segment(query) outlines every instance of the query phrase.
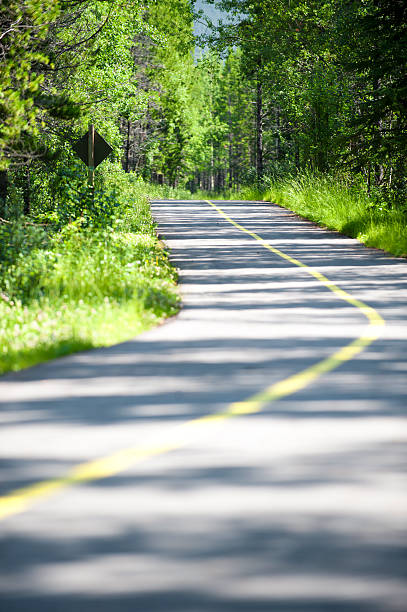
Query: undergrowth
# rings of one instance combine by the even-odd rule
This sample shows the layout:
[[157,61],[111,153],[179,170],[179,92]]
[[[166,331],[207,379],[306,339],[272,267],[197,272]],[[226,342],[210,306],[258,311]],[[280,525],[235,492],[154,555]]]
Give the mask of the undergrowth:
[[[382,249],[394,255],[407,257],[407,207],[387,205],[383,202],[377,203],[360,187],[349,184],[345,178],[311,174],[306,174],[301,176],[269,181],[262,187],[247,187],[235,192],[231,191],[216,195],[215,199],[266,201],[276,203],[318,224],[357,239],[367,246]],[[214,194],[205,194],[214,200]]]
[[19,369],[56,357],[89,348],[109,345],[128,339],[158,323],[178,310],[178,296],[176,288],[176,273],[156,235],[147,196],[157,197],[156,191],[132,176],[119,171],[110,173],[107,179],[110,200],[114,199],[114,210],[108,209],[108,218],[96,217],[92,221],[84,214],[62,225],[57,215],[48,215],[48,223],[39,224],[23,216],[8,222],[3,220],[0,225],[0,373]]
[[407,214],[403,207],[376,203],[361,189],[349,184],[343,179],[311,174],[265,182],[262,187],[247,187],[236,192],[230,191],[219,194],[201,192],[192,194],[185,189],[147,184],[132,174],[126,174],[117,166],[111,165],[100,172],[99,187],[93,203],[81,191],[81,181],[70,175],[54,209],[39,206],[29,219],[19,214],[0,221],[0,373],[30,366],[45,360],[88,348],[110,345],[130,338],[177,312],[180,304],[176,288],[176,274],[156,235],[148,199],[214,199],[272,201],[321,225],[358,239],[366,245],[382,249],[399,256],[407,256]]

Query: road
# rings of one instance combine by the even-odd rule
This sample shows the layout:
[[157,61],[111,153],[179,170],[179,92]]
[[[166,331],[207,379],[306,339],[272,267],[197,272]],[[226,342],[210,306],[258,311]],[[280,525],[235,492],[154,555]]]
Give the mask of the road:
[[1,550],[0,609],[5,611],[276,612],[403,612],[407,611],[405,454],[407,398],[407,262],[363,246],[349,238],[321,229],[274,205],[251,202],[157,201],[152,204],[158,227],[179,270],[184,307],[177,317],[133,340],[108,348],[80,353],[1,378]]

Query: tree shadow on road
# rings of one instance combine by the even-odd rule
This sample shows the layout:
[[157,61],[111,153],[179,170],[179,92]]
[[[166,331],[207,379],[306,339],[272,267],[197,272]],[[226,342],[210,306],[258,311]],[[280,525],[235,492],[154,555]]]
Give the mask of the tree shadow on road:
[[[204,442],[136,466],[125,473],[70,489],[10,521],[2,538],[3,576],[0,601],[5,610],[185,612],[401,612],[407,597],[402,581],[406,558],[401,515],[397,494],[403,467],[402,432],[395,434],[406,413],[406,340],[391,332],[357,357],[298,393],[263,407],[262,413],[231,420],[220,433],[210,432]],[[189,204],[179,204],[179,221],[166,220],[166,204],[162,202],[160,230],[171,241],[173,261],[182,268],[181,278],[187,290],[184,309],[176,320],[131,341],[112,347],[85,352],[3,377],[0,384],[4,428],[3,493],[42,479],[63,476],[76,464],[137,444],[177,424],[216,412],[318,362],[352,341],[368,326],[363,316],[303,272],[257,245],[233,243],[241,234],[216,217],[220,225],[213,229],[214,211],[201,205],[192,224],[186,217]],[[298,220],[294,223],[283,211],[260,206],[243,224],[290,255],[319,268],[329,279],[379,310],[392,327],[405,312],[406,264]],[[387,497],[381,498],[373,490],[378,482]],[[264,225],[264,214],[270,214],[270,228]],[[248,210],[242,203],[232,213]],[[197,246],[197,236],[206,236]]]

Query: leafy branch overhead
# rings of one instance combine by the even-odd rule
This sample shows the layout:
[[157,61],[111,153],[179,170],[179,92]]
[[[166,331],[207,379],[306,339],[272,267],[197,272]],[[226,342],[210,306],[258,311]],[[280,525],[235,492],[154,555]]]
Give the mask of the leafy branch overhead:
[[[1,8],[0,67],[0,167],[3,171],[34,163],[49,176],[58,176],[58,166],[73,163],[69,145],[78,138],[91,120],[111,144],[125,171],[134,171],[148,181],[219,190],[305,170],[350,173],[372,194],[391,203],[404,201],[406,187],[407,72],[405,48],[407,44],[405,4],[400,0],[348,0],[211,0],[205,4],[220,10],[220,21],[213,22],[201,3],[188,0],[109,1],[97,0],[11,0]],[[0,198],[4,196],[4,175],[0,182]],[[41,160],[54,163],[50,167],[41,166]],[[194,39],[194,25],[202,29]]]

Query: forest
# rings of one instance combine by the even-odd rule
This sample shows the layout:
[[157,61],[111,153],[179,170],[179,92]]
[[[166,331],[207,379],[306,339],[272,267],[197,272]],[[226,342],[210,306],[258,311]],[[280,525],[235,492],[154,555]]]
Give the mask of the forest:
[[[165,197],[243,199],[273,201],[319,223],[399,256],[407,256],[407,178],[407,7],[402,0],[211,0],[228,17],[207,27],[197,40],[193,23],[209,21],[193,0],[0,0],[0,371],[15,369],[79,349],[121,341],[175,313],[179,307],[175,273],[156,234],[147,198]],[[72,149],[92,123],[114,150],[96,171],[95,189],[88,187],[86,167]]]

